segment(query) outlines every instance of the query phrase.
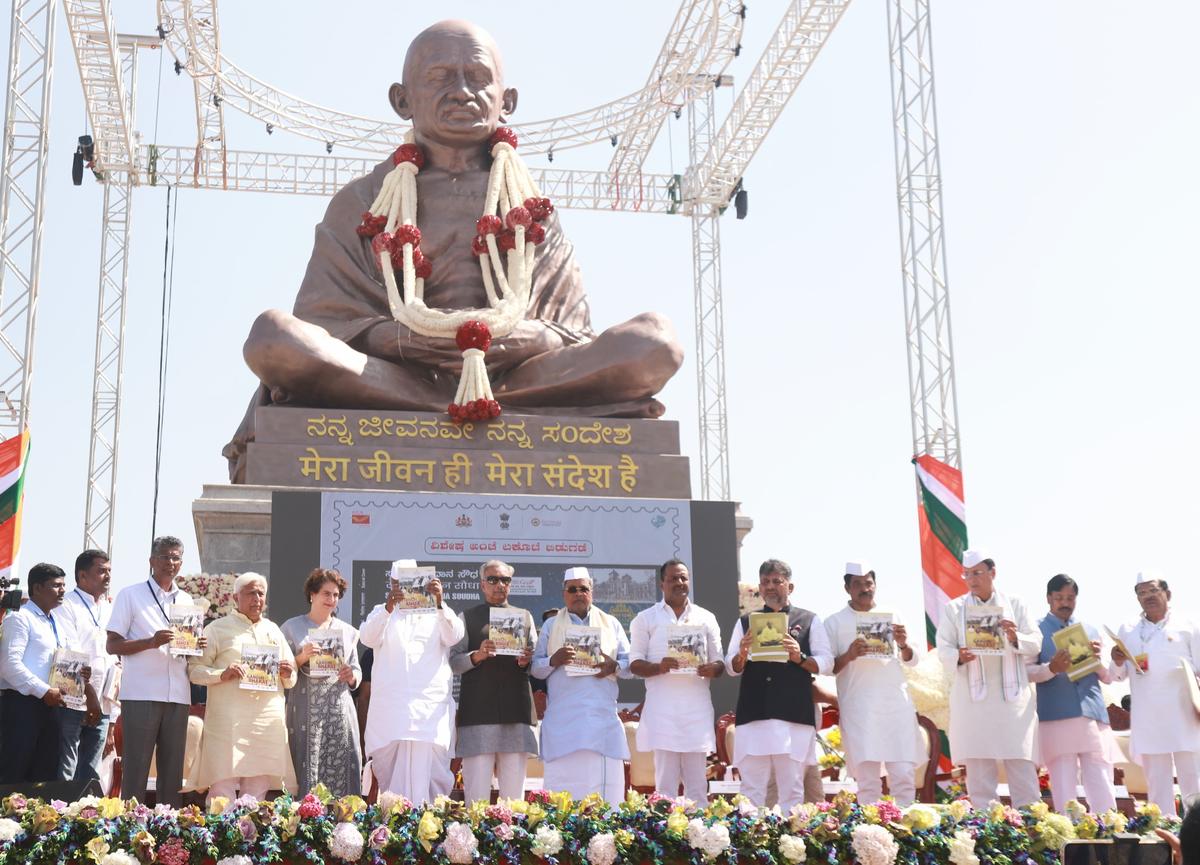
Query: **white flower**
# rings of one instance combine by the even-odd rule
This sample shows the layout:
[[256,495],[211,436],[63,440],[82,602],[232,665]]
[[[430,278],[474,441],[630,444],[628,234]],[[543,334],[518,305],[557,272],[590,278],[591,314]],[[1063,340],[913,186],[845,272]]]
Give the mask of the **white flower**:
[[613,833],[607,832],[595,835],[589,840],[587,850],[587,860],[590,865],[613,865],[617,856],[617,851]]
[[1075,799],[1071,799],[1064,805],[1064,812],[1075,821],[1079,820],[1087,814],[1087,809],[1079,802]]
[[364,844],[362,835],[358,828],[351,822],[342,822],[337,824],[331,836],[329,843],[330,853],[334,856],[349,862],[357,861],[362,855]]
[[[254,865],[250,857],[242,855],[236,855],[234,856],[225,858],[217,861],[216,865]],[[101,865],[106,865],[102,861]]]
[[979,860],[975,853],[975,839],[967,830],[958,830],[950,841],[949,860],[952,865],[979,865]]
[[73,818],[77,818],[83,808],[88,807],[97,808],[100,801],[96,796],[87,796],[72,803],[68,806],[65,812],[66,816]]
[[123,850],[116,850],[105,855],[99,860],[99,865],[140,865],[137,858]]
[[562,849],[563,841],[560,832],[555,828],[543,824],[536,828],[534,839],[531,852],[538,857],[545,858],[556,855]]
[[781,834],[779,842],[779,852],[786,860],[792,863],[803,863],[806,859],[806,846],[804,840],[800,837],[788,834]]
[[852,848],[860,865],[893,865],[900,848],[891,833],[882,826],[871,824],[861,824],[854,828],[852,834]]
[[14,840],[16,836],[22,832],[22,828],[19,822],[6,818],[0,818],[0,842],[8,842]]
[[469,865],[474,859],[478,846],[478,842],[469,825],[458,822],[451,822],[446,829],[445,839],[442,846],[450,862],[456,865]]
[[386,816],[390,814],[394,806],[401,800],[401,796],[391,791],[383,791],[379,793],[377,800],[377,805],[382,815]]
[[757,806],[747,798],[742,798],[738,804],[739,813],[744,816],[753,816],[757,814],[758,810]]
[[686,836],[687,843],[694,849],[700,850],[704,855],[706,859],[714,859],[723,853],[730,846],[730,838],[727,827],[722,823],[717,823],[712,826],[708,826],[699,818],[694,818],[689,821]]

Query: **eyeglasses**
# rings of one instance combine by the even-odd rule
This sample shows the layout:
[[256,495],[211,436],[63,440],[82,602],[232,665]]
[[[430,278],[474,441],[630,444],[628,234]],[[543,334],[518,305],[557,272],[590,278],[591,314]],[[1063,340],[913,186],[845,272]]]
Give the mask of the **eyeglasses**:
[[584,586],[572,586],[566,588],[565,591],[570,594],[585,593],[590,593],[592,588]]
[[171,563],[182,563],[182,557],[178,555],[157,555],[153,557]]
[[490,575],[484,578],[489,585],[498,585],[496,584],[509,585],[512,581],[512,577],[506,576],[500,576]]

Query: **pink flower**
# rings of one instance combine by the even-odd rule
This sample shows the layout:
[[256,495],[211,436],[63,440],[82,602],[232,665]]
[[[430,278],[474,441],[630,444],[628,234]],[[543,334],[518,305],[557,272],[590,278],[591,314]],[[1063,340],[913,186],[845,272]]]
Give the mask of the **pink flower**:
[[299,807],[298,812],[302,818],[311,818],[323,816],[325,812],[324,805],[311,793],[304,797]]
[[885,823],[899,822],[902,818],[902,813],[898,806],[893,801],[887,800],[880,800],[876,805],[881,822]]
[[244,840],[249,841],[254,841],[257,837],[257,829],[252,819],[248,816],[242,816],[238,821],[237,826]]
[[390,839],[390,831],[386,825],[379,825],[370,833],[369,840],[369,846],[374,850],[382,850],[386,845]]
[[156,860],[163,865],[188,865],[189,859],[189,854],[180,838],[172,837],[158,847]]
[[510,824],[513,822],[513,813],[507,807],[498,804],[489,806],[485,809],[485,814],[488,818],[500,821],[501,823]]
[[494,828],[493,833],[496,837],[503,841],[511,841],[514,836],[514,831],[511,826],[505,823],[501,823]]

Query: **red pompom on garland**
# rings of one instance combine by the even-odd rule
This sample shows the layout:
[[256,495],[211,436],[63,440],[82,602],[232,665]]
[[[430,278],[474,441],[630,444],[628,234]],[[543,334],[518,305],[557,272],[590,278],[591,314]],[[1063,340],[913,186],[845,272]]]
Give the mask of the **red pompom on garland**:
[[479,218],[476,223],[476,229],[478,235],[498,234],[503,228],[503,224],[499,217],[493,214],[489,214]]
[[505,142],[515,149],[518,147],[518,137],[511,127],[505,126],[499,126],[492,135],[489,141],[489,150],[501,141]]
[[526,239],[536,245],[540,245],[545,239],[545,230],[539,223],[534,223],[526,229]]
[[505,223],[509,229],[515,230],[518,226],[528,228],[533,222],[530,211],[524,207],[514,207],[509,210],[505,218]]
[[514,249],[516,244],[515,233],[512,229],[506,229],[497,236],[497,242],[499,250],[503,252]]
[[489,251],[487,246],[486,239],[482,236],[477,235],[472,241],[472,252],[476,257],[480,257],[488,255]]
[[413,249],[413,259],[415,274],[416,278],[427,279],[432,275],[432,261],[423,254],[420,249]]
[[524,208],[529,211],[534,222],[543,222],[554,210],[552,203],[549,198],[535,198],[531,197],[526,199],[523,203]]
[[490,330],[483,322],[476,320],[469,320],[458,328],[456,334],[456,345],[460,351],[466,351],[470,349],[476,349],[485,352],[489,349],[492,337]]
[[415,144],[407,143],[401,145],[394,151],[392,159],[394,165],[398,165],[404,162],[409,162],[415,165],[418,170],[424,167],[424,156],[422,150]]
[[373,236],[371,240],[371,245],[372,251],[376,258],[385,250],[391,251],[393,236],[386,232],[381,232]]
[[399,225],[394,233],[395,243],[401,246],[406,243],[410,243],[415,247],[419,247],[421,240],[421,232],[416,225]]
[[387,221],[387,214],[381,214],[375,217],[369,211],[362,213],[362,220],[360,225],[356,229],[357,234],[363,237],[372,238],[385,228]]
[[481,398],[461,405],[452,403],[448,406],[447,411],[453,423],[460,425],[465,422],[486,421],[499,417],[502,411],[498,401]]

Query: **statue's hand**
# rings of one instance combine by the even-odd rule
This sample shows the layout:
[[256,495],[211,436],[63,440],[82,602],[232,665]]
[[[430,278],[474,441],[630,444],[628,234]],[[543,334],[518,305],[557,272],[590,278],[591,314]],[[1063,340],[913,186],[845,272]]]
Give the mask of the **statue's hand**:
[[462,357],[453,339],[432,338],[415,333],[399,323],[384,321],[371,327],[355,344],[362,351],[371,356],[397,363],[408,362],[445,371],[457,375],[461,369]]
[[509,370],[525,361],[551,351],[564,347],[563,336],[539,319],[527,319],[522,321],[505,337],[493,340],[484,360],[490,375]]

